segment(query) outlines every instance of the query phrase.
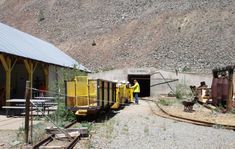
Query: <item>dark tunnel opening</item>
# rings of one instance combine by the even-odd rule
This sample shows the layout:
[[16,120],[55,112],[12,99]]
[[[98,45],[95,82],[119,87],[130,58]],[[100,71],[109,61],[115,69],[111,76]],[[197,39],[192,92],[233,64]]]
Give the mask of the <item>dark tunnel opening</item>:
[[128,75],[128,80],[133,86],[134,84],[133,82],[135,78],[139,83],[140,87],[140,92],[139,97],[149,97],[150,95],[150,82],[151,84],[150,80],[151,82],[150,77],[150,75]]

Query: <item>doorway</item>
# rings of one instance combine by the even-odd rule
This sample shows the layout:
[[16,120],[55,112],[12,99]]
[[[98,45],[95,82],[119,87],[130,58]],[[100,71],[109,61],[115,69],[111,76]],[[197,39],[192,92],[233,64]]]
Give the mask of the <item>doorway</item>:
[[150,95],[150,84],[151,82],[150,75],[128,75],[128,81],[133,85],[134,85],[133,81],[136,79],[139,83],[140,87],[140,92],[139,97],[149,97]]

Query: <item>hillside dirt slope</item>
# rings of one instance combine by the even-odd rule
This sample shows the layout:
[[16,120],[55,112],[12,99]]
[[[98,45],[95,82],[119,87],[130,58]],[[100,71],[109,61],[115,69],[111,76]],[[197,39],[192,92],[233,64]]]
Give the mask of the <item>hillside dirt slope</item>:
[[235,0],[16,0],[0,0],[0,22],[4,23],[36,36],[45,40],[51,42],[84,65],[93,70],[106,70],[115,68],[130,67],[154,67],[169,70],[179,69],[183,71],[204,72],[211,72],[211,69],[217,66],[223,66],[235,63]]

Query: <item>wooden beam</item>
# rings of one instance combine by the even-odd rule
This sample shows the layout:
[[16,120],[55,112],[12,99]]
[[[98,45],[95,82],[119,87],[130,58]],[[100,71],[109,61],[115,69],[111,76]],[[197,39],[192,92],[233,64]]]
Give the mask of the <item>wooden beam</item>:
[[6,93],[6,100],[10,99],[11,89],[11,72],[14,66],[14,64],[12,67],[11,62],[11,58],[9,56],[5,56],[2,54],[0,54],[0,59],[3,66],[5,70],[6,76],[6,85],[5,83],[6,87],[5,85]]
[[16,57],[11,67],[11,71],[12,71],[18,59]]
[[33,72],[36,70],[38,63],[39,62],[35,62],[34,64],[33,62]]
[[7,71],[6,72],[6,100],[10,99],[11,89],[11,71],[9,70]]
[[61,146],[40,146],[39,149],[65,149],[67,147]]
[[31,84],[30,86],[33,87],[33,79],[34,65],[32,61],[30,60],[26,60],[25,58],[24,62],[26,69],[28,73],[28,78]]
[[31,68],[28,60],[24,60],[24,62],[27,72],[30,73],[31,72]]
[[[80,136],[80,132],[78,131],[74,131],[76,132],[70,132],[68,133],[70,137],[75,137]],[[55,134],[55,138],[58,139],[68,138],[69,137],[65,134]]]
[[43,64],[43,68],[45,80],[45,84],[47,90],[48,89],[49,79],[49,65],[47,64]]
[[226,104],[227,108],[227,111],[231,111],[232,110],[233,100],[233,69],[230,69],[229,72],[229,85],[228,92],[228,96]]
[[6,71],[6,100],[10,99],[11,89],[11,69],[12,71],[11,64],[11,60],[9,56],[8,58],[7,56],[6,61],[8,68]]
[[9,68],[7,64],[7,60],[5,59],[4,55],[1,54],[0,57],[0,59],[2,63],[5,70],[6,72]]
[[29,142],[29,118],[30,102],[30,91],[31,85],[30,87],[31,82],[29,81],[26,82],[25,95],[25,101],[26,99],[25,108],[25,143],[28,144]]

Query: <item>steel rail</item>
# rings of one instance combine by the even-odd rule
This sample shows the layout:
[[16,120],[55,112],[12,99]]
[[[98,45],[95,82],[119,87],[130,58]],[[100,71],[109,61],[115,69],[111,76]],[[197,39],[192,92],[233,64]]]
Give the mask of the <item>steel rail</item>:
[[[53,139],[55,136],[55,134],[51,134],[53,135],[50,135],[46,138],[42,140],[33,146],[33,149],[39,149],[40,147],[40,146],[49,144],[49,143],[53,141]],[[69,128],[78,122],[76,121],[74,121],[70,123],[63,128]],[[74,140],[78,138],[77,136],[76,138],[71,141],[71,145],[74,141]]]
[[170,119],[182,122],[184,122],[188,123],[202,126],[211,127],[218,125],[222,126],[222,128],[231,130],[235,130],[235,126],[233,125],[227,125],[221,124],[210,122],[198,120],[187,118],[171,114],[166,111],[162,108],[161,107],[157,102],[157,101],[149,99],[142,99],[142,100],[151,102],[155,103],[158,108],[162,113],[157,112],[151,108],[152,112],[156,115],[160,116],[161,117]]

